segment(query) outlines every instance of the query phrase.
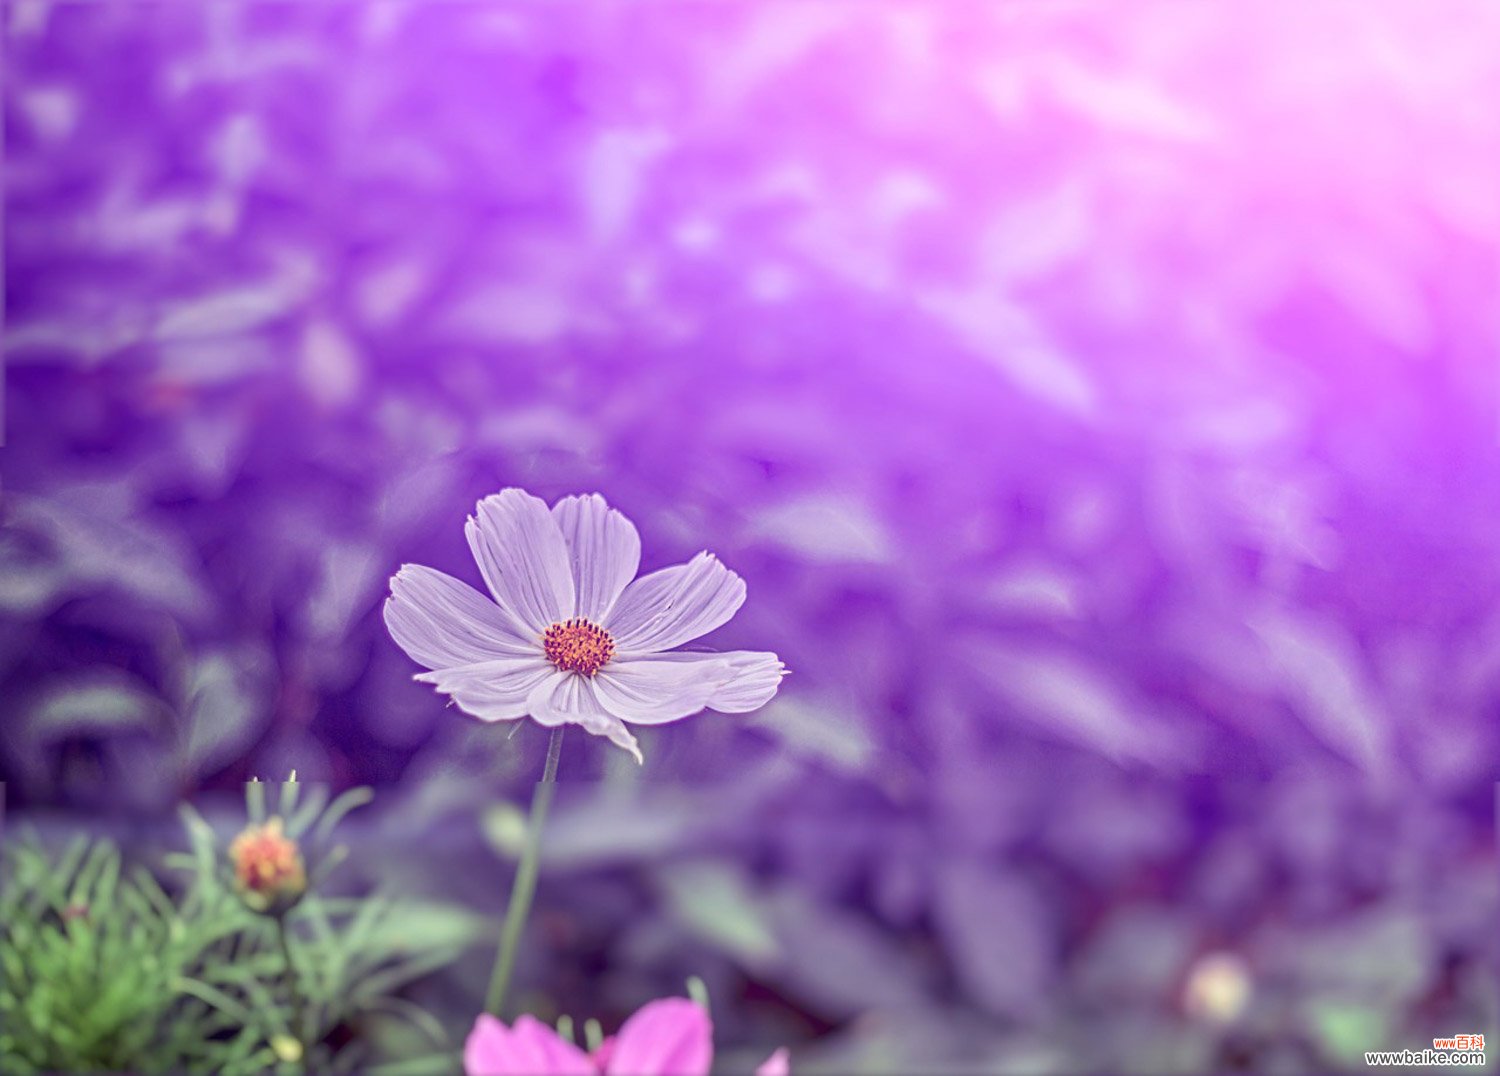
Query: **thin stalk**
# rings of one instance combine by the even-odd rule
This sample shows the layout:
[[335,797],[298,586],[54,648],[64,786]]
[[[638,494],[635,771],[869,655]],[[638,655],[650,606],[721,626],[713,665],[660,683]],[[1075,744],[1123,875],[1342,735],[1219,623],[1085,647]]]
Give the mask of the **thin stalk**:
[[292,1011],[290,1029],[292,1036],[297,1043],[299,1060],[306,1058],[307,1044],[303,1038],[306,1034],[304,1001],[292,957],[290,934],[287,924],[287,917],[283,914],[275,917],[279,943],[285,966],[284,977]]
[[487,993],[486,1010],[496,1016],[500,1016],[512,972],[522,930],[528,917],[536,886],[539,871],[542,828],[556,787],[556,775],[564,728],[561,724],[551,732],[543,775],[534,792],[529,816],[526,842],[513,884],[510,899],[502,929],[499,949]]

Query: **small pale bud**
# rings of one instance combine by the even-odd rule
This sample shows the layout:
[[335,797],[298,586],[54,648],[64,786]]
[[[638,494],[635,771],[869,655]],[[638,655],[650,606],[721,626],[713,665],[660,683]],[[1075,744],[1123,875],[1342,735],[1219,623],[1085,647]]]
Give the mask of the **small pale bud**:
[[291,1036],[284,1034],[274,1034],[269,1042],[273,1051],[280,1060],[286,1063],[295,1063],[301,1060],[303,1055],[303,1048],[301,1043]]
[[1188,1014],[1197,1019],[1219,1025],[1233,1023],[1246,1010],[1252,990],[1250,970],[1243,959],[1233,953],[1221,951],[1206,954],[1193,964],[1184,989],[1183,1002]]

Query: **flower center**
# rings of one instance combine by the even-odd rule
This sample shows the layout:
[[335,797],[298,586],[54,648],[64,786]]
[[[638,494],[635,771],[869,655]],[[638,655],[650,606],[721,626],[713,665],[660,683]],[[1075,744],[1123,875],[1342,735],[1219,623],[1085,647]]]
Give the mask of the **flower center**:
[[585,619],[574,618],[550,626],[543,635],[543,642],[545,657],[560,670],[577,672],[591,677],[614,656],[614,643],[608,632]]

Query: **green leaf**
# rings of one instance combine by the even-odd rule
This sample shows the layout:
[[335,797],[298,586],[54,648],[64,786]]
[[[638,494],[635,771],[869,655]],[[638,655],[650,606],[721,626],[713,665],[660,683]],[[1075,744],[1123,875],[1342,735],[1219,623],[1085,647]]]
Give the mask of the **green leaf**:
[[422,1057],[387,1063],[370,1067],[365,1070],[371,1076],[447,1076],[461,1068],[461,1058],[454,1050]]
[[761,966],[777,958],[780,952],[774,928],[761,902],[751,889],[740,868],[722,863],[706,861],[664,868],[658,877],[665,897],[676,916],[690,931],[749,966]]
[[264,823],[266,818],[266,795],[265,784],[257,777],[253,777],[246,783],[246,808],[249,821],[252,825],[260,825]]
[[93,676],[97,682],[56,687],[45,693],[41,701],[29,713],[28,728],[33,735],[44,739],[90,731],[116,731],[145,728],[159,723],[165,711],[160,700],[138,682],[120,673]]
[[447,1041],[447,1035],[441,1023],[429,1013],[414,1003],[398,997],[385,997],[376,999],[365,1006],[367,1011],[379,1013],[384,1012],[406,1021],[429,1038],[434,1045],[444,1045]]
[[234,758],[261,733],[269,712],[264,704],[264,689],[259,669],[269,660],[264,653],[252,647],[210,653],[194,661],[186,671],[185,736],[182,751],[184,768],[191,773],[211,772]]
[[1391,1026],[1392,1013],[1360,1003],[1337,1000],[1314,1001],[1308,1008],[1316,1038],[1330,1056],[1341,1062],[1353,1065],[1361,1059],[1365,1050],[1385,1048],[1386,1028]]
[[7,972],[0,986],[5,1042],[0,1048],[7,1071],[25,1069],[13,1056],[20,1053],[52,1071],[225,1071],[216,1060],[192,1066],[190,1056],[217,1033],[205,1024],[212,1011],[179,993],[175,979],[208,956],[205,942],[226,929],[213,908],[176,907],[144,869],[122,870],[120,854],[109,841],[74,843],[55,864],[33,847],[10,845],[0,848],[8,893],[23,889],[0,924],[0,963]]
[[857,709],[849,702],[831,698],[820,699],[804,694],[782,694],[750,717],[750,723],[766,730],[781,740],[790,753],[831,764],[848,773],[859,774],[868,772],[875,760],[876,747]]
[[435,901],[403,900],[389,906],[363,937],[363,947],[372,952],[417,952],[440,949],[461,949],[488,937],[493,927],[493,920],[459,904]]
[[315,891],[322,887],[325,880],[332,874],[335,869],[348,859],[351,850],[345,845],[338,845],[333,848],[316,863],[309,876],[308,881],[309,889]]
[[[294,840],[300,839],[302,835],[313,823],[328,802],[329,792],[324,784],[313,784],[306,788],[305,796],[295,811],[286,804],[284,795],[283,809],[286,813],[285,830],[286,835]],[[294,794],[291,801],[296,802],[297,798]],[[301,783],[288,782],[294,786]]]
[[175,987],[181,992],[197,998],[235,1020],[245,1028],[257,1028],[263,1034],[259,1021],[252,1010],[235,999],[223,990],[187,976],[183,976],[174,981]]
[[357,983],[352,984],[352,996],[361,1007],[368,1007],[377,999],[451,962],[454,954],[447,952],[429,952],[396,962],[364,977]]
[[352,811],[371,802],[374,797],[373,789],[363,786],[347,790],[335,799],[318,822],[313,839],[320,844],[331,838],[333,829]]
[[277,810],[277,814],[285,818],[289,816],[295,811],[301,788],[294,769],[287,779],[281,783]]
[[206,879],[213,876],[217,857],[216,839],[212,828],[207,822],[194,808],[185,803],[179,806],[179,816],[188,832],[193,855],[193,867],[200,879]]
[[711,999],[705,982],[698,976],[694,975],[689,977],[686,983],[687,992],[690,999],[707,1013],[711,1014]]
[[482,828],[491,845],[505,858],[511,860],[519,859],[526,844],[527,824],[527,814],[512,803],[500,802],[488,806],[483,812],[481,819]]

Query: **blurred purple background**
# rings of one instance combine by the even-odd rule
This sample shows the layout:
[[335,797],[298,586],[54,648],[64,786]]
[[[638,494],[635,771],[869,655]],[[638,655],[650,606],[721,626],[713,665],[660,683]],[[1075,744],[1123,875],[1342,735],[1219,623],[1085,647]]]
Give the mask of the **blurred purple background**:
[[[471,723],[420,684],[378,617],[388,576],[407,560],[479,582],[461,533],[476,498],[512,484],[546,497],[597,489],[640,526],[646,571],[711,548],[749,582],[745,610],[708,643],[778,651],[795,672],[765,711],[644,730],[644,770],[599,741],[573,736],[521,983],[533,1010],[614,1019],[698,973],[709,982],[727,1070],[788,1042],[799,1072],[1331,1070],[1457,1032],[1497,1032],[1495,779],[1500,711],[1499,15],[1483,3],[1166,4],[660,3],[56,4],[10,0],[4,5],[6,437],[0,460],[0,766],[12,816],[170,834],[177,800],[229,804],[250,775],[377,786],[356,876],[424,904],[436,933],[498,913],[544,736]],[[481,1004],[489,933],[418,993],[458,1035]]]

